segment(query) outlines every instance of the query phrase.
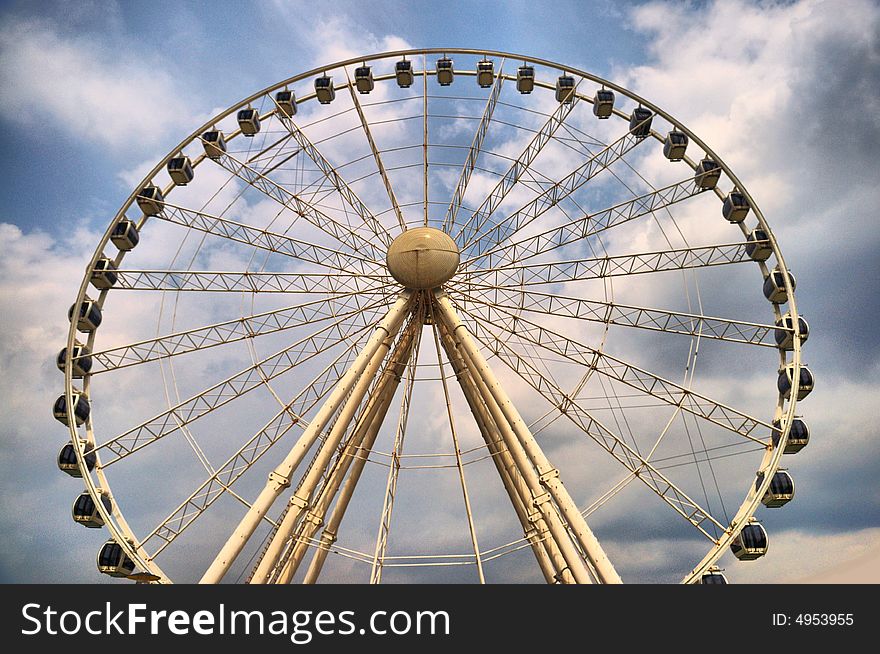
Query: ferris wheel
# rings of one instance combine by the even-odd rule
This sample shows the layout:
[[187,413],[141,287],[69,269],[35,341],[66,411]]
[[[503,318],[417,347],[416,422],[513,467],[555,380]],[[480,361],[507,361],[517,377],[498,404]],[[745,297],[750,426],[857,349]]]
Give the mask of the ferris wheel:
[[721,565],[762,557],[770,546],[762,511],[791,501],[795,487],[783,459],[806,446],[810,432],[795,407],[813,389],[813,375],[800,358],[809,327],[795,306],[795,283],[767,221],[740,179],[696,134],[646,98],[587,72],[529,56],[470,49],[420,49],[368,55],[304,72],[252,95],[196,129],[151,170],[112,219],[89,262],[69,315],[68,341],[56,360],[66,384],[52,411],[70,432],[57,460],[60,469],[85,484],[72,509],[75,522],[110,533],[97,543],[99,572],[134,580],[275,583],[334,581],[510,580],[579,583],[653,580],[726,584]]

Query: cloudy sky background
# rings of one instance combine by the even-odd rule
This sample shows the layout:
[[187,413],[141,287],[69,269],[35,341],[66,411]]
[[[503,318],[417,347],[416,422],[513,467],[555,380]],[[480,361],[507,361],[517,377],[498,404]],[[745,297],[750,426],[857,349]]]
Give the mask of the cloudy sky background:
[[[53,361],[67,334],[66,312],[85,264],[107,223],[146,171],[206,118],[261,88],[321,63],[409,45],[481,47],[523,53],[571,64],[622,84],[675,115],[724,157],[762,207],[797,278],[799,307],[812,326],[804,357],[817,377],[817,388],[802,408],[815,440],[790,465],[798,484],[797,501],[767,519],[772,551],[760,562],[729,566],[733,581],[880,580],[880,572],[869,562],[880,559],[880,449],[877,445],[878,335],[869,325],[877,323],[878,239],[876,154],[880,139],[880,6],[869,1],[824,2],[806,1],[786,3],[705,2],[693,3],[472,2],[428,3],[334,3],[335,11],[309,9],[303,2],[213,3],[210,9],[176,3],[45,3],[36,12],[29,3],[6,3],[0,16],[0,126],[5,156],[1,164],[6,181],[0,191],[0,239],[2,243],[0,377],[4,423],[0,478],[3,515],[10,527],[0,534],[0,580],[7,582],[101,581],[92,562],[103,536],[72,524],[68,508],[79,486],[57,470],[54,459],[65,435],[48,410],[63,385]],[[653,559],[671,545],[660,537],[627,552],[631,558]],[[401,506],[401,515],[416,515],[418,507]],[[157,307],[139,306],[146,320]],[[196,376],[206,369],[197,365],[187,372]]]

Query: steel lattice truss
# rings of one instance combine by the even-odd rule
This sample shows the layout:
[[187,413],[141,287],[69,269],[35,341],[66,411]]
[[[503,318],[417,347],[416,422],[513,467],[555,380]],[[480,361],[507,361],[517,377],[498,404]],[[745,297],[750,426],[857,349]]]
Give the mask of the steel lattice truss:
[[[66,388],[55,415],[69,426],[70,452],[58,458],[61,469],[83,480],[94,507],[74,509],[75,520],[110,532],[98,569],[111,575],[158,581],[281,583],[347,579],[340,570],[359,570],[365,583],[466,574],[480,582],[504,580],[508,566],[533,560],[546,583],[614,583],[650,579],[701,582],[731,549],[739,559],[763,555],[758,506],[780,506],[792,497],[780,490],[782,455],[805,444],[795,407],[813,385],[800,360],[808,329],[797,313],[793,281],[768,223],[738,178],[700,138],[654,104],[609,81],[540,59],[480,50],[414,50],[354,59],[300,74],[249,97],[198,128],[153,169],[114,218],[92,257],[76,298],[83,317],[72,321],[62,367]],[[635,532],[701,553],[696,561],[671,552],[672,569],[647,572],[618,561]],[[661,182],[645,175],[645,162],[666,156],[673,173]],[[434,510],[440,515],[437,534],[409,535]],[[193,546],[206,553],[208,568],[195,569],[192,555]],[[456,506],[462,521],[445,523],[444,503]],[[435,487],[422,480],[443,473],[450,481]],[[418,482],[426,485],[419,500],[408,499]]]

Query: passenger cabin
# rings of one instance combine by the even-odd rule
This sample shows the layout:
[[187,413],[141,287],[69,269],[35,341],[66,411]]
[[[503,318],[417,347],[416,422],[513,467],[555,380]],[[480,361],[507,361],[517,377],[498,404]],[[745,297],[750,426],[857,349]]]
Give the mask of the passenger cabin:
[[404,88],[408,88],[413,84],[414,78],[411,61],[404,59],[395,63],[395,76],[399,87]]
[[176,186],[185,186],[194,179],[194,170],[191,161],[188,156],[182,155],[169,159],[167,166],[167,172]]
[[728,584],[726,577],[718,566],[711,566],[701,575],[698,583],[702,585],[724,585]]
[[136,224],[132,221],[127,219],[121,219],[115,226],[110,237],[111,242],[121,251],[130,251],[139,243],[139,235]]
[[90,283],[96,288],[100,290],[105,290],[114,286],[118,278],[116,271],[117,269],[113,260],[103,257],[96,261],[90,277]]
[[[71,370],[73,378],[81,378],[90,372],[92,365],[92,360],[89,349],[84,345],[77,343],[73,347]],[[68,350],[65,346],[59,353],[56,358],[56,367],[64,373]]]
[[686,134],[677,130],[672,130],[667,135],[664,144],[663,153],[665,157],[671,161],[679,161],[683,159],[689,142]]
[[364,65],[355,69],[355,84],[359,93],[363,94],[367,94],[374,89],[374,82],[370,66]]
[[[80,305],[77,320],[77,329],[82,332],[92,332],[101,324],[102,318],[101,310],[96,302],[86,297]],[[73,322],[74,311],[77,305],[72,305],[68,313],[69,320]]]
[[477,79],[478,85],[482,88],[488,88],[492,86],[494,82],[494,63],[490,60],[484,60],[477,63]]
[[219,159],[227,150],[227,146],[223,132],[218,130],[210,130],[203,133],[201,136],[206,156],[213,160]]
[[[101,515],[97,504],[92,496],[87,492],[83,492],[75,501],[72,508],[72,514],[74,521],[88,528],[101,528],[105,523]],[[100,493],[100,502],[108,513],[112,513],[113,507],[112,501],[108,495]]]
[[[78,462],[76,451],[72,443],[70,442],[64,445],[59,453],[57,462],[59,469],[72,477],[78,478],[82,477]],[[90,472],[94,469],[97,459],[96,454],[92,451],[92,447],[83,442],[84,450],[84,459],[88,471]]]
[[[793,499],[794,493],[794,483],[790,474],[784,470],[778,470],[773,476],[769,486],[761,500],[762,504],[769,508],[777,508],[783,506]],[[758,490],[763,481],[764,474],[759,473],[756,482],[756,491]]]
[[574,100],[575,81],[573,76],[563,74],[557,79],[555,93],[555,97],[557,102],[569,104]]
[[754,560],[766,554],[768,547],[768,539],[766,531],[763,527],[756,519],[752,517],[742,530],[732,542],[730,547],[734,555],[740,560]]
[[[787,401],[791,398],[791,393],[795,372],[795,365],[790,363],[780,370],[777,381],[777,386],[778,390]],[[799,383],[797,397],[798,401],[805,399],[813,389],[814,385],[814,378],[812,373],[805,365],[801,365],[799,370],[798,377]]]
[[644,138],[650,135],[653,114],[648,108],[638,107],[633,110],[630,118],[629,127],[630,134],[638,138]]
[[259,133],[261,127],[259,113],[256,109],[248,107],[237,112],[237,121],[242,134],[246,137],[252,137]]
[[151,184],[142,188],[136,197],[137,204],[146,216],[152,216],[158,215],[162,211],[164,203],[164,197],[161,191],[157,186]]
[[704,189],[714,189],[720,178],[721,172],[721,168],[719,164],[707,156],[699,162],[696,167],[694,180],[699,188]]
[[615,96],[612,90],[602,88],[597,91],[594,97],[593,108],[594,115],[601,119],[607,119],[612,115],[613,111]]
[[742,223],[750,210],[750,206],[748,201],[744,194],[734,188],[725,198],[722,207],[722,212],[724,219],[731,223]]
[[102,547],[97,556],[97,567],[99,572],[114,577],[127,577],[133,573],[135,569],[135,564],[118,543],[113,540],[109,540]]
[[523,65],[517,69],[517,83],[516,81],[517,90],[522,94],[529,94],[533,91],[535,83],[535,72],[533,66]]
[[[784,282],[784,275],[778,268],[774,268],[771,272],[765,279],[763,286],[763,292],[766,298],[773,303],[778,304],[783,304],[788,301],[788,297]],[[794,276],[788,271],[788,278],[793,291],[796,286],[796,281]]]
[[442,86],[448,86],[452,84],[454,77],[453,60],[445,56],[444,56],[436,61],[436,71],[438,83]]
[[746,254],[753,260],[757,262],[766,261],[772,253],[772,248],[769,242],[769,238],[765,230],[759,227],[752,230],[748,234],[745,248]]
[[[88,419],[90,412],[90,406],[86,397],[79,391],[72,392],[73,412],[76,426],[80,426]],[[53,416],[60,422],[67,426],[70,426],[69,422],[71,413],[68,408],[65,395],[60,395],[53,405]]]
[[[775,342],[780,349],[788,351],[793,350],[794,338],[794,322],[789,312],[776,321],[776,328],[774,331]],[[798,328],[801,346],[805,343],[809,336],[809,326],[807,322],[803,317],[798,316]]]
[[[805,447],[809,441],[809,429],[806,423],[800,418],[793,418],[783,454],[795,454]],[[780,421],[777,420],[773,422],[772,438],[774,447],[778,447],[782,432]]]
[[335,90],[332,78],[326,75],[316,78],[314,84],[316,96],[320,104],[330,104],[335,98]]
[[294,92],[287,89],[278,91],[275,96],[275,101],[278,108],[286,117],[291,118],[297,113],[297,106]]

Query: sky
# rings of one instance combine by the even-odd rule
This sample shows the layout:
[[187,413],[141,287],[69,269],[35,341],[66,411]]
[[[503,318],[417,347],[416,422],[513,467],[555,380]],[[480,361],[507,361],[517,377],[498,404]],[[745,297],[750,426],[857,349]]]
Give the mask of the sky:
[[[877,285],[880,274],[880,229],[874,215],[878,200],[876,160],[880,136],[880,5],[872,1],[720,2],[345,2],[311,3],[274,1],[244,3],[5,2],[0,9],[0,122],[5,182],[0,189],[0,322],[0,394],[4,419],[0,460],[0,511],[12,527],[0,531],[0,582],[101,582],[92,560],[104,536],[73,524],[68,513],[79,483],[58,472],[54,459],[66,436],[48,410],[64,385],[53,361],[67,334],[66,312],[101,233],[144,174],[202,122],[258,90],[313,67],[362,54],[414,47],[463,47],[522,53],[590,71],[653,101],[690,128],[724,158],[762,208],[797,279],[797,305],[812,329],[803,354],[817,378],[816,389],[799,408],[812,429],[813,442],[787,464],[798,482],[797,502],[764,517],[773,542],[769,555],[749,565],[724,558],[730,579],[741,582],[880,581],[880,524],[880,449],[877,445],[876,402],[880,388]],[[596,514],[615,551],[648,580],[665,563],[677,564],[675,536],[645,517],[644,529]],[[751,399],[748,371],[713,357],[707,345],[707,380]],[[164,475],[171,488],[190,468],[149,457],[139,483]],[[125,305],[131,325],[152,320],[142,337],[155,325],[156,304]],[[180,373],[197,387],[200,380],[219,378],[207,359]],[[159,389],[140,389],[135,375],[119,380],[119,394],[162,395]],[[503,580],[534,580],[513,568],[531,563],[521,556],[498,573]],[[415,533],[423,527],[415,499],[399,509]],[[126,337],[119,310],[108,315],[108,339]],[[175,245],[159,239],[144,255],[145,267]],[[622,338],[615,347],[649,353],[649,341]],[[123,418],[124,407],[95,406],[107,423]],[[235,253],[215,252],[208,264],[236,263]],[[364,481],[381,493],[384,477]],[[430,481],[415,496],[430,499]],[[547,443],[563,459],[570,450]],[[198,310],[221,313],[206,300]],[[253,200],[254,220],[266,212]],[[486,530],[495,529],[490,507]],[[448,479],[436,482],[451,495]],[[495,488],[487,497],[505,501]]]

